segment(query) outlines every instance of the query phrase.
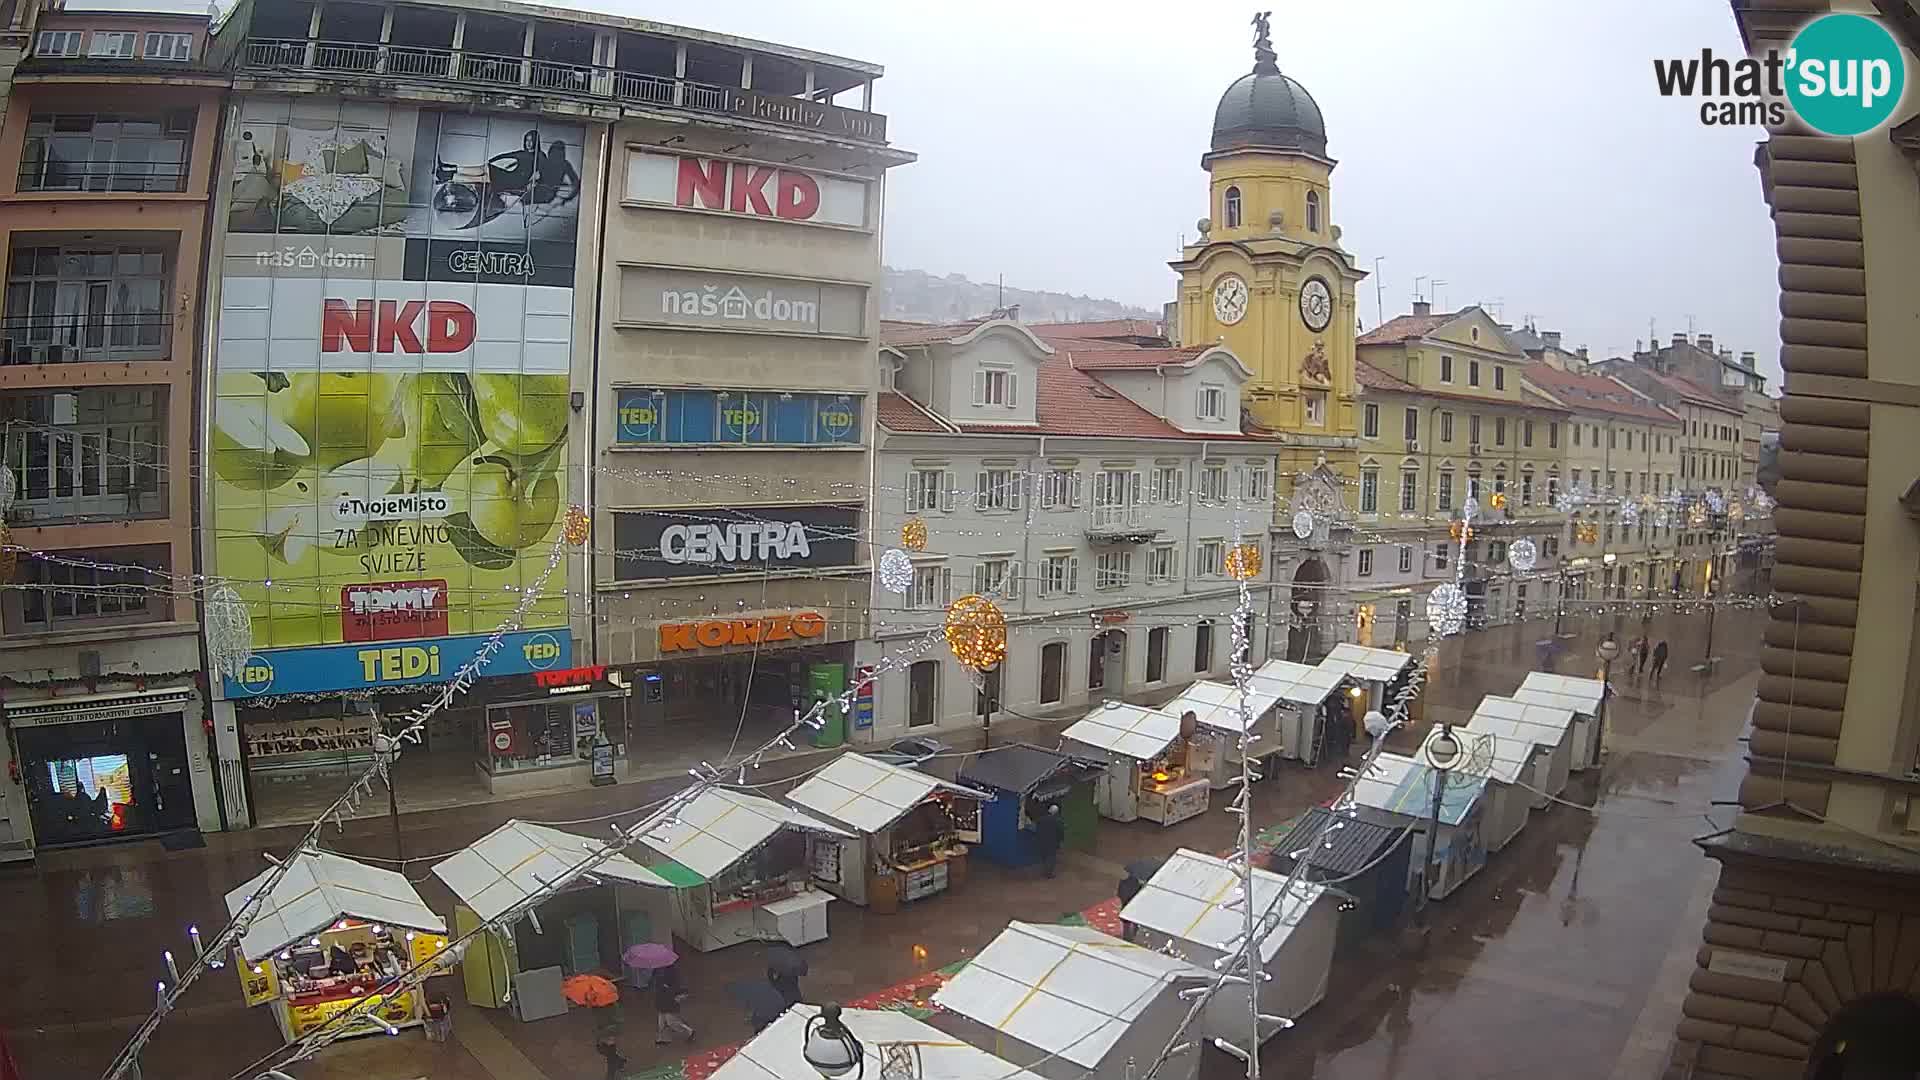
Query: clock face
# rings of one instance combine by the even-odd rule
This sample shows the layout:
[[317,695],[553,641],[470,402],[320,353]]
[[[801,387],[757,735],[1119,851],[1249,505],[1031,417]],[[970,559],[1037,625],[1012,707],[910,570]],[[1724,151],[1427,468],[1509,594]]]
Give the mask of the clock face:
[[1323,331],[1331,321],[1333,306],[1329,287],[1323,279],[1316,277],[1309,279],[1302,287],[1300,295],[1300,309],[1303,320],[1309,329],[1315,332]]
[[1222,324],[1235,325],[1245,317],[1249,296],[1249,290],[1244,280],[1236,275],[1229,274],[1219,279],[1215,286],[1213,296],[1216,317]]

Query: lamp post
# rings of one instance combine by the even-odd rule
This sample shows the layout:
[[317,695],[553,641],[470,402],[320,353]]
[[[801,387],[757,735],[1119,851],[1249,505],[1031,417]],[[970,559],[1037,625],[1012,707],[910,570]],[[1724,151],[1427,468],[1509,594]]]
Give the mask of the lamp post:
[[978,694],[982,724],[982,748],[989,748],[991,744],[991,722],[993,714],[997,707],[999,663],[981,669],[980,674],[981,681]]
[[1611,664],[1619,656],[1620,646],[1610,633],[1600,644],[1597,649],[1597,656],[1603,665],[1601,674],[1603,689],[1597,721],[1597,734],[1595,747],[1596,765],[1603,762],[1606,726],[1609,700],[1612,695],[1610,681]]
[[860,1077],[864,1075],[864,1047],[840,1020],[841,1008],[836,1002],[822,1005],[820,1013],[809,1019],[804,1029],[803,1058],[821,1076],[829,1080],[839,1080],[850,1075]]
[[1438,837],[1448,773],[1458,760],[1461,750],[1460,741],[1452,734],[1450,725],[1442,723],[1439,733],[1428,740],[1422,751],[1427,763],[1434,771],[1434,793],[1420,878],[1420,891],[1416,900],[1422,926],[1427,923],[1427,909],[1435,875],[1434,868]]

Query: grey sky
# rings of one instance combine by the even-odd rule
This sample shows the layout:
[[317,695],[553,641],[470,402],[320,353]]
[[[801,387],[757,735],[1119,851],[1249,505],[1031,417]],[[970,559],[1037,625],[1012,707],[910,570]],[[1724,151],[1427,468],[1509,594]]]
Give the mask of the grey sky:
[[[1692,103],[1657,96],[1651,58],[1740,50],[1726,0],[1613,0],[1605,5],[1509,0],[1350,0],[1273,6],[1279,64],[1313,92],[1326,117],[1336,169],[1332,216],[1363,267],[1382,255],[1386,316],[1407,309],[1415,274],[1445,279],[1441,303],[1498,302],[1504,322],[1532,318],[1601,354],[1628,351],[1654,321],[1662,339],[1692,324],[1733,349],[1758,351],[1762,370],[1777,377],[1777,294],[1771,232],[1751,158],[1760,130],[1705,128]],[[1156,305],[1171,297],[1174,278],[1165,263],[1206,210],[1205,176],[1198,167],[1219,93],[1251,65],[1250,3],[1197,0],[1176,4],[976,1],[955,5],[697,0],[596,1],[609,10],[802,45],[885,64],[876,99],[896,143],[922,157],[891,175],[885,253],[892,264]],[[1362,282],[1361,317],[1375,325],[1373,281]]]

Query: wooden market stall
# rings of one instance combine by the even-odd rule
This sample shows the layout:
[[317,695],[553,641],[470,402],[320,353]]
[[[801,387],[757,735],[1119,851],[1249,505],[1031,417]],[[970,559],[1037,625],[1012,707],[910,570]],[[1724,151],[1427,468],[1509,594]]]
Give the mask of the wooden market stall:
[[[1366,737],[1361,726],[1365,713],[1370,710],[1388,711],[1401,690],[1412,676],[1416,660],[1409,653],[1348,643],[1335,646],[1317,666],[1324,672],[1340,676],[1348,715],[1355,726],[1354,742],[1364,742]],[[1422,702],[1416,695],[1409,703],[1407,721],[1416,722],[1421,718]]]
[[1334,700],[1335,691],[1341,686],[1342,677],[1338,672],[1281,659],[1269,661],[1253,673],[1252,682],[1281,698],[1275,712],[1281,756],[1311,766],[1318,763],[1326,735],[1329,718],[1337,711],[1341,722],[1350,719],[1343,700]]
[[[1210,982],[1213,973],[1192,963],[1117,939],[1091,927],[1013,922],[935,993],[933,1004],[966,1020],[958,1033],[1051,1080],[1131,1080],[1173,1039],[1189,1007],[1179,999],[1180,989]],[[1201,1054],[1189,1053],[1167,1062],[1156,1075],[1173,1080],[1194,1077]]]
[[701,792],[669,822],[661,822],[642,834],[639,841],[673,863],[654,868],[680,886],[674,893],[674,933],[699,951],[710,951],[746,941],[780,941],[796,947],[827,938],[828,893],[815,888],[808,871],[808,838],[852,839],[854,834],[802,811],[747,792],[715,787]]
[[1532,789],[1534,808],[1544,808],[1564,791],[1571,768],[1574,719],[1572,711],[1554,706],[1527,703],[1495,695],[1486,695],[1482,700],[1465,726],[1468,730],[1485,731],[1533,743],[1544,756],[1544,763],[1534,769],[1533,778],[1524,782]]
[[1211,790],[1208,778],[1193,772],[1190,757],[1195,724],[1185,725],[1177,714],[1109,700],[1061,732],[1061,748],[1068,753],[1109,763],[1095,793],[1100,814],[1120,822],[1143,818],[1169,826],[1207,810]]
[[1519,689],[1510,696],[1517,701],[1566,709],[1574,713],[1574,728],[1569,766],[1572,772],[1579,772],[1598,765],[1603,748],[1600,744],[1602,733],[1599,720],[1605,684],[1599,680],[1536,671],[1528,674]]
[[[1261,970],[1269,977],[1258,985],[1259,1013],[1295,1020],[1325,998],[1340,919],[1340,897],[1326,886],[1255,869],[1251,900],[1256,918],[1271,928],[1260,941]],[[1245,910],[1239,898],[1242,878],[1225,859],[1183,848],[1176,851],[1123,909],[1120,918],[1142,928],[1141,943],[1153,947],[1170,944],[1183,958],[1211,972],[1213,963],[1237,948],[1245,933]],[[1250,1016],[1246,987],[1225,987],[1209,1001],[1202,1022],[1204,1034],[1247,1049]],[[1260,1043],[1282,1029],[1277,1025],[1260,1031]]]
[[1049,806],[1059,806],[1064,846],[1076,850],[1092,850],[1098,817],[1094,793],[1105,766],[1028,744],[1018,743],[995,747],[966,757],[956,776],[960,783],[990,793],[995,797],[982,808],[981,841],[976,851],[984,857],[1005,866],[1026,866],[1039,858],[1033,844],[1033,825]]
[[[1487,851],[1483,833],[1482,798],[1487,780],[1451,771],[1446,777],[1437,836],[1431,853],[1433,868],[1428,877],[1428,897],[1442,899],[1485,866]],[[1435,771],[1423,762],[1384,752],[1375,758],[1374,767],[1355,781],[1354,798],[1358,818],[1423,834],[1431,827]],[[1409,889],[1416,891],[1421,877],[1421,860],[1429,853],[1424,835],[1415,837],[1415,856],[1409,868]]]
[[[1486,778],[1483,835],[1488,851],[1500,851],[1525,827],[1531,816],[1533,795],[1523,784],[1540,758],[1533,743],[1492,733],[1452,727],[1451,732],[1459,747],[1458,763],[1452,771],[1457,775],[1471,775]],[[1417,759],[1426,760],[1426,750],[1444,730],[1437,726],[1430,730]]]
[[1206,778],[1213,790],[1221,790],[1240,782],[1243,734],[1252,736],[1251,757],[1258,763],[1279,753],[1278,718],[1281,696],[1270,683],[1255,683],[1250,679],[1242,711],[1242,693],[1236,686],[1211,680],[1195,682],[1175,698],[1160,706],[1158,710],[1184,719],[1191,714],[1198,728],[1190,740],[1189,763],[1194,775]]
[[959,884],[966,877],[968,844],[981,841],[982,804],[993,797],[987,793],[855,753],[845,753],[786,794],[786,801],[853,834],[845,837],[814,832],[808,835],[808,863],[812,880],[841,898],[884,914],[896,911],[900,904],[927,897]]
[[[473,939],[461,968],[468,1003],[489,1008],[511,1007],[523,1021],[564,1013],[565,1003],[557,997],[560,980],[568,975],[622,971],[620,956],[630,946],[645,942],[671,943],[671,882],[620,851],[600,861],[533,908],[535,923],[525,918]],[[461,934],[499,918],[551,884],[565,880],[584,862],[605,852],[608,845],[599,840],[528,822],[510,820],[431,869],[455,896],[454,925]]]
[[[900,1010],[845,1008],[835,1018],[859,1046],[861,1064],[846,1071],[847,1077],[862,1076],[874,1080],[895,1075],[902,1062],[888,1059],[892,1048],[904,1048],[912,1067],[906,1073],[922,1080],[1043,1080],[992,1054],[962,1041]],[[742,1046],[709,1075],[709,1080],[812,1080],[822,1075],[803,1055],[810,1035],[822,1027],[821,1006],[803,1003],[794,1005]]]
[[[291,857],[292,864],[256,908],[250,926],[238,944],[235,960],[248,1007],[270,1003],[283,1039],[292,1040],[327,1023],[340,1014],[364,1005],[368,1009],[345,1027],[347,1036],[394,1032],[425,1021],[424,993],[417,987],[395,994],[375,993],[386,981],[439,954],[447,945],[445,922],[428,907],[402,873],[363,864],[334,853],[307,849]],[[271,868],[225,896],[228,911],[236,917],[274,872]]]
[[1351,903],[1340,919],[1337,955],[1361,941],[1385,932],[1397,924],[1407,908],[1409,869],[1417,836],[1408,829],[1383,825],[1336,813],[1327,807],[1313,807],[1298,818],[1270,843],[1267,869],[1285,875],[1294,873],[1297,865],[1304,880],[1319,883],[1334,882]]

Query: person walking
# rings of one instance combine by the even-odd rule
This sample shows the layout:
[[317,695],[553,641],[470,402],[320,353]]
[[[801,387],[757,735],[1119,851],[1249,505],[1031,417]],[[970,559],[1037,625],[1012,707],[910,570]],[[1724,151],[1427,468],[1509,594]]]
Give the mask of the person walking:
[[1669,656],[1669,649],[1668,642],[1663,639],[1655,647],[1652,654],[1652,663],[1651,678],[1654,683],[1659,683]]
[[[1135,877],[1129,870],[1119,881],[1116,892],[1122,910],[1143,888],[1145,884]],[[1121,923],[1123,941],[1134,942],[1137,932],[1136,925],[1123,919]]]
[[768,981],[788,1008],[802,1001],[802,993],[799,974],[791,969],[780,969],[770,965],[767,970]]
[[1060,817],[1060,807],[1056,804],[1049,804],[1046,811],[1034,825],[1035,843],[1045,877],[1052,878],[1056,875],[1058,853],[1064,839],[1064,829]]
[[623,1080],[628,1060],[620,1053],[615,1036],[611,1034],[602,1034],[596,1042],[596,1052],[606,1061],[605,1080]]
[[653,981],[657,1016],[656,1045],[664,1045],[670,1042],[670,1036],[679,1035],[687,1042],[693,1042],[695,1031],[681,1016],[682,1004],[689,994],[682,980],[676,964],[654,971]]
[[1629,657],[1628,674],[1637,678],[1644,666],[1647,659],[1649,644],[1644,636],[1636,636],[1629,645]]

